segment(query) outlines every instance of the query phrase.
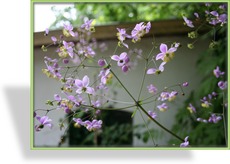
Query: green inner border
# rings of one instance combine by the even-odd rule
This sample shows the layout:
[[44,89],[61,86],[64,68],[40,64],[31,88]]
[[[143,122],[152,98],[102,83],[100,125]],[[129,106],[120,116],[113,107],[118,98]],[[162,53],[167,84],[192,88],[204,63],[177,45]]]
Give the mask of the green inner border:
[[[33,58],[34,51],[33,47],[34,25],[34,3],[63,3],[84,2],[92,2],[96,3],[105,2],[223,2],[228,3],[228,8],[229,10],[230,6],[229,0],[212,0],[208,1],[188,0],[177,0],[173,1],[165,0],[114,0],[116,1],[108,0],[97,0],[99,1],[92,0],[67,0],[69,1],[63,0],[31,0],[30,3],[30,44],[31,42],[30,49],[30,54],[31,52],[30,61],[30,84],[31,88],[30,93],[30,149],[33,150],[230,150],[230,146],[229,142],[230,138],[229,129],[228,132],[228,140],[227,147],[198,147],[190,148],[168,147],[123,147],[118,147],[120,148],[114,147],[98,147],[94,148],[90,147],[89,148],[83,147],[78,147],[80,148],[74,147],[42,147],[34,147],[34,137],[33,133],[34,131],[33,127],[34,123],[33,115],[34,89],[34,56]],[[228,82],[229,72],[229,65],[227,66],[228,70],[228,75],[227,80]],[[230,50],[229,45],[229,41],[228,44],[228,55]],[[228,130],[230,126],[230,121],[228,120]],[[227,56],[228,61],[226,62],[230,63],[230,58]],[[228,38],[230,38],[230,33],[228,32]],[[230,112],[228,112],[228,117],[229,119],[230,113]],[[228,29],[229,31],[229,20],[228,22]],[[228,11],[228,19],[230,15]],[[228,94],[230,90],[228,86]],[[230,109],[228,105],[228,111]]]

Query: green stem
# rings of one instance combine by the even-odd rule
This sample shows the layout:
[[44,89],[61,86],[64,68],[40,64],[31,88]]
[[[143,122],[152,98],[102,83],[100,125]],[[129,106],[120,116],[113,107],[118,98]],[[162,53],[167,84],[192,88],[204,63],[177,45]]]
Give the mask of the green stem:
[[[104,110],[119,110],[128,109],[134,107],[136,107],[136,105],[132,105],[128,106],[119,108],[97,108],[95,109]],[[80,105],[84,107],[95,108],[93,106],[85,105]]]
[[145,79],[146,75],[146,71],[148,66],[149,58],[151,54],[154,49],[154,45],[153,47],[149,53],[147,59],[146,57],[146,61],[143,75],[142,82],[141,81],[141,86],[138,97],[138,101],[139,101],[142,91]]
[[127,89],[116,75],[111,69],[110,71],[118,81],[124,89],[129,95],[133,100],[135,102],[136,106],[140,108],[150,119],[160,127],[165,130],[165,131],[169,133],[173,136],[177,138],[183,142],[185,140],[181,138],[174,133],[172,132],[162,125],[157,121],[150,116],[138,101],[136,101],[136,100],[132,95]]
[[223,122],[224,126],[225,138],[226,145],[228,145],[227,131],[226,121],[225,117],[225,113],[224,100],[224,91],[223,94],[223,115],[222,113],[223,117]]
[[143,115],[140,110],[137,111],[139,111],[142,118],[144,122],[146,129],[147,127],[148,132],[151,137],[152,141],[155,147],[156,145],[156,144],[151,133],[145,120],[144,119]]

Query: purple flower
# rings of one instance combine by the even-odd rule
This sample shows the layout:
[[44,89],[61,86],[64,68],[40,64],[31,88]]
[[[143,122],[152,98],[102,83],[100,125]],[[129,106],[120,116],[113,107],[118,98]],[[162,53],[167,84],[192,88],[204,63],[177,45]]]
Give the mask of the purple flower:
[[186,87],[190,84],[188,82],[184,82],[182,85],[184,87]]
[[87,129],[89,131],[94,131],[100,129],[102,125],[102,120],[93,120],[92,122],[88,120],[83,123],[83,124]]
[[168,107],[166,103],[162,103],[162,104],[157,106],[158,109],[162,112],[166,111],[168,108]]
[[54,95],[54,100],[60,102],[62,100],[60,96],[57,94]]
[[206,119],[198,118],[197,119],[198,122],[208,123],[208,121]]
[[176,91],[172,91],[169,95],[168,101],[173,101],[176,97],[178,94],[178,92]]
[[85,19],[84,24],[81,25],[81,28],[84,28],[85,30],[93,32],[94,31],[94,27],[92,27],[92,25],[93,19],[89,20],[86,20]]
[[157,60],[161,59],[162,60],[165,62],[167,62],[171,60],[174,56],[174,52],[178,49],[175,47],[171,47],[169,50],[166,44],[162,44],[161,43],[160,48],[161,53],[157,54],[156,59]]
[[65,49],[71,58],[75,57],[74,56],[74,52],[73,49],[74,43],[73,42],[69,42],[69,43],[65,41],[63,41],[63,46],[64,44]]
[[149,21],[146,25],[146,33],[149,33],[149,31],[151,28],[151,23]]
[[223,14],[219,15],[220,14],[216,11],[212,11],[211,10],[210,15],[214,16],[214,17],[210,19],[209,23],[213,25],[215,25],[219,23],[221,23],[222,26],[223,24],[227,23],[227,14]]
[[35,128],[36,131],[40,131],[43,127],[44,129],[44,126],[46,126],[50,128],[52,127],[51,120],[52,122],[51,118],[50,120],[48,116],[44,116],[40,117],[41,116],[36,116],[37,119],[40,123],[40,125],[36,125]]
[[57,38],[55,36],[51,36],[51,40],[53,41],[54,45],[57,43]]
[[149,84],[151,85],[147,86],[148,92],[151,93],[156,94],[157,93],[157,89],[153,84]]
[[128,66],[127,65],[130,59],[129,58],[129,57],[126,52],[124,52],[119,55],[121,56],[115,55],[114,55],[110,58],[113,60],[117,61],[117,65],[120,67],[122,67],[122,71],[125,72],[129,71],[128,70]]
[[184,142],[180,144],[180,147],[188,147],[189,145],[188,137],[189,137],[188,135],[186,138],[185,136]]
[[183,18],[185,22],[185,24],[189,27],[194,28],[193,22],[190,20],[186,18],[188,17],[183,16]]
[[164,101],[169,99],[170,97],[170,93],[168,92],[161,92],[160,97],[157,99],[160,101]]
[[153,119],[157,118],[157,113],[150,111],[148,111],[148,113]]
[[227,81],[223,82],[225,81],[220,81],[219,80],[218,85],[221,90],[225,90],[227,87]]
[[110,69],[102,69],[99,74],[98,76],[101,77],[101,82],[102,84],[106,84],[110,73]]
[[154,68],[152,68],[148,69],[146,73],[149,74],[157,74],[157,75],[164,71],[164,66],[166,63],[167,62],[162,62],[159,67],[158,69]]
[[124,52],[119,55],[121,56],[115,55],[114,55],[110,58],[113,60],[117,61],[117,65],[119,66],[123,66],[124,65],[128,62],[129,62],[129,58],[126,52]]
[[117,34],[118,40],[119,40],[118,45],[122,45],[126,47],[127,49],[128,47],[129,46],[125,43],[124,42],[125,39],[127,38],[131,38],[131,36],[127,34],[126,33],[126,29],[121,29],[117,28],[118,32]]
[[85,92],[89,94],[94,94],[94,89],[91,87],[89,87],[89,79],[87,75],[85,75],[82,80],[77,79],[75,80],[75,84],[78,88],[76,91],[76,93],[81,94],[83,92]]
[[136,24],[136,26],[134,28],[131,32],[131,37],[133,38],[133,42],[135,42],[139,40],[140,40],[140,38],[144,35],[145,31],[144,30],[146,26],[144,26],[144,22],[143,22]]
[[61,79],[62,77],[61,73],[60,72],[61,69],[57,63],[58,61],[57,59],[53,59],[53,61],[51,58],[45,57],[44,60],[46,61],[44,61],[46,65],[47,69],[42,69],[42,72],[48,76],[46,77],[49,77],[57,79]]
[[207,99],[205,96],[202,100],[201,98],[201,103],[202,101],[201,106],[205,108],[209,108],[210,105],[212,105]]
[[208,122],[213,123],[217,123],[223,118],[220,116],[216,116],[216,114],[211,114],[211,115],[208,120]]
[[188,109],[190,113],[196,113],[196,108],[190,103],[188,107],[186,108]]
[[101,67],[105,66],[106,65],[106,61],[103,59],[99,59],[98,61],[98,65]]
[[195,12],[194,15],[196,18],[199,18],[199,14]]
[[74,126],[79,128],[83,123],[83,121],[79,118],[73,118],[74,123],[75,121]]
[[97,108],[101,106],[101,102],[98,100],[96,101],[91,101],[93,107]]
[[45,34],[44,34],[46,37],[49,33],[49,29],[47,27],[45,30]]
[[65,37],[73,36],[74,38],[75,34],[73,31],[73,27],[70,23],[69,25],[64,24],[63,35],[67,36]]

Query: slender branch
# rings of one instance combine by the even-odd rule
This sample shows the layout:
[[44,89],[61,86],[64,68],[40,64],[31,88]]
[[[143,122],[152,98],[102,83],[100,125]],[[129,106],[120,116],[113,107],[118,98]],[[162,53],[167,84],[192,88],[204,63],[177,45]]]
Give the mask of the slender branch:
[[136,101],[136,100],[132,95],[127,89],[116,75],[112,70],[110,70],[111,72],[121,85],[133,100],[136,104],[149,118],[160,127],[166,131],[166,132],[170,133],[170,134],[183,142],[184,142],[184,139],[183,139],[175,134],[175,133],[172,132],[168,129],[162,125],[157,121],[150,116],[138,101]]
[[155,147],[156,145],[156,144],[151,133],[145,120],[140,110],[137,111],[139,111],[143,121],[144,121],[145,127],[147,128],[148,132],[151,137],[152,141]]
[[224,100],[224,91],[223,94],[223,115],[222,113],[223,117],[223,122],[224,126],[225,138],[226,145],[228,145],[227,131],[226,121],[225,117],[225,113]]
[[143,75],[140,89],[138,97],[138,101],[139,101],[143,88],[144,83],[146,75],[146,72],[148,65],[149,58],[151,54],[154,49],[154,45],[153,47],[148,55],[147,59],[146,60],[144,71]]

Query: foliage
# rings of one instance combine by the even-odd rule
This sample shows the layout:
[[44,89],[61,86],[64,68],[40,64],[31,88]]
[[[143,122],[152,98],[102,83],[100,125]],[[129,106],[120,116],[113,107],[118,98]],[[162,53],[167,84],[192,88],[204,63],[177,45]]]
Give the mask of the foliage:
[[[215,146],[217,145],[222,146],[226,146],[227,142],[225,139],[227,131],[227,127],[224,127],[224,123],[227,118],[227,113],[223,113],[225,109],[224,105],[225,106],[227,98],[227,93],[220,90],[217,84],[219,80],[213,75],[213,71],[218,65],[225,73],[223,79],[227,79],[227,60],[226,52],[227,48],[227,28],[228,27],[224,26],[220,28],[209,27],[208,35],[205,35],[206,38],[212,38],[210,45],[214,42],[219,46],[210,47],[205,51],[200,53],[199,58],[196,64],[197,73],[203,77],[199,87],[198,87],[191,93],[189,97],[185,102],[184,106],[181,108],[176,116],[176,121],[172,129],[174,131],[179,135],[190,135],[190,141],[191,145],[198,146]],[[225,117],[223,121],[216,124],[208,124],[204,123],[196,122],[196,117],[207,118],[210,112],[216,113],[220,113],[225,114],[224,117]],[[205,96],[213,92],[214,90],[219,96],[212,102],[212,106],[209,109],[201,107],[200,99]],[[189,103],[192,103],[196,108],[198,112],[191,115],[187,109]],[[178,142],[173,139],[169,141],[172,144]],[[187,117],[188,114],[191,117]]]
[[61,10],[53,6],[52,10],[55,14],[56,18],[55,22],[53,22],[50,28],[54,29],[62,27],[62,23],[70,23],[74,26],[78,26],[84,22],[84,19],[96,19],[96,25],[108,24],[121,23],[144,21],[149,21],[169,19],[181,19],[181,15],[185,13],[191,13],[186,16],[193,16],[191,11],[198,10],[202,10],[204,4],[196,3],[75,3],[74,6],[69,7]]

